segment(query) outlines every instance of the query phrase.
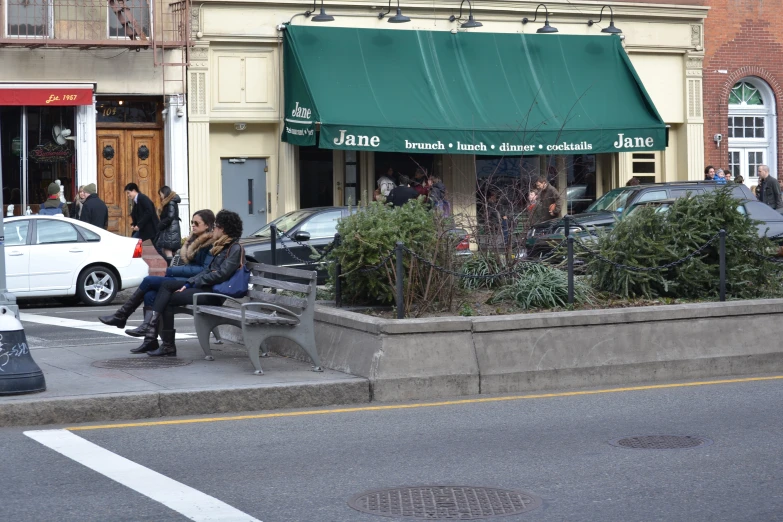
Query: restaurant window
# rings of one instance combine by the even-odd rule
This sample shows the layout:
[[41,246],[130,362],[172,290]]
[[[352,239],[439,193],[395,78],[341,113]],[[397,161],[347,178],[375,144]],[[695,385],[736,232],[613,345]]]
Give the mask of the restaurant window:
[[414,181],[417,168],[423,169],[427,176],[435,174],[435,163],[436,155],[432,154],[416,154],[384,152],[377,152],[374,154],[375,174],[375,184],[372,188],[373,191],[378,188],[378,180],[384,176],[391,178],[395,184],[399,184],[400,179],[403,175]]
[[596,155],[590,154],[588,155],[571,155],[547,156],[545,160],[548,182],[562,193],[565,192],[565,212],[569,214],[576,214],[584,211],[596,198]]
[[333,195],[333,151],[329,149],[322,149],[316,146],[299,147],[300,198],[300,208],[308,208],[326,206],[333,206],[334,202]]
[[76,159],[74,141],[64,137],[68,134],[63,130],[71,130],[75,128],[75,107],[64,106],[44,107],[0,107],[0,148],[2,160],[3,205],[14,204],[14,215],[21,215],[26,209],[21,206],[29,205],[32,212],[37,213],[40,205],[48,198],[47,186],[58,179],[63,187],[66,201],[72,201],[74,196],[75,170]]
[[344,173],[344,178],[343,205],[348,206],[355,206],[359,198],[359,193],[360,185],[359,181],[358,152],[354,150],[345,150]]
[[639,180],[641,184],[655,183],[659,181],[660,165],[659,156],[659,152],[654,152],[648,153],[632,153],[631,157],[632,167],[632,175]]
[[[758,177],[758,166],[766,164],[770,169],[770,174],[776,177],[776,129],[775,120],[776,104],[774,94],[766,82],[754,77],[749,77],[743,79],[734,85],[729,96],[727,137],[728,141],[728,164],[734,176],[741,175],[747,182]],[[759,180],[754,179],[754,184]]]

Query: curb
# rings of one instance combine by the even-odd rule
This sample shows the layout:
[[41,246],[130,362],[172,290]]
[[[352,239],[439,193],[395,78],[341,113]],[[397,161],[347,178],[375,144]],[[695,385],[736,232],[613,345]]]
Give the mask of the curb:
[[35,399],[21,399],[0,403],[0,426],[34,426],[52,424],[68,424],[109,421],[150,419],[179,416],[232,413],[262,410],[308,408],[347,404],[362,404],[370,402],[370,385],[368,379],[353,378],[327,383],[302,383],[216,389],[205,389],[97,395],[69,398]]

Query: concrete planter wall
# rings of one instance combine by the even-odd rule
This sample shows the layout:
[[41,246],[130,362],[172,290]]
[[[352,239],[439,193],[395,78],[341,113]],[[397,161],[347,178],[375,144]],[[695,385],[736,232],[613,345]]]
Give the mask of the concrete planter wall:
[[[324,366],[371,379],[374,400],[395,401],[436,398],[460,395],[523,392],[554,388],[585,387],[754,373],[771,373],[783,370],[783,351],[775,323],[783,317],[783,300],[745,301],[490,317],[387,320],[327,307],[316,307],[316,341]],[[305,359],[304,352],[295,346],[281,341],[272,343],[271,349],[284,355]]]

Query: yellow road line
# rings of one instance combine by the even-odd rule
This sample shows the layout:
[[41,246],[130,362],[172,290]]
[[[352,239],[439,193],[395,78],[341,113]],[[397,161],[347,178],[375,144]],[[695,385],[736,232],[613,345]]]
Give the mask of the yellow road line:
[[272,418],[359,412],[423,408],[521,400],[580,396],[636,391],[738,383],[777,380],[783,380],[783,375],[774,376],[745,378],[670,384],[653,385],[595,390],[496,397],[407,404],[390,405],[302,411],[206,418],[173,420],[72,427],[66,429],[72,431],[78,431],[174,425]]

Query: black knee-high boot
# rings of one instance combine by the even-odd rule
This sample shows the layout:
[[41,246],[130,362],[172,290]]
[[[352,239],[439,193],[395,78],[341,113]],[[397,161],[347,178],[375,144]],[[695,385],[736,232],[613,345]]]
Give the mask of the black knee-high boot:
[[102,316],[98,317],[99,321],[106,325],[115,326],[119,328],[124,328],[129,317],[138,307],[143,302],[145,293],[147,291],[138,288],[126,303],[112,315]]
[[149,323],[151,317],[152,311],[152,307],[143,307],[144,318],[143,323],[137,327],[133,329],[126,329],[125,332],[128,335],[135,337],[144,337],[146,329]]
[[129,351],[134,354],[145,353],[159,349],[158,338],[158,329],[161,323],[161,316],[158,312],[152,311],[150,319],[146,329],[143,344],[136,348]]
[[158,357],[163,356],[176,356],[176,352],[175,337],[176,331],[172,329],[171,330],[165,329],[161,331],[162,345],[156,350],[147,352],[148,356]]

